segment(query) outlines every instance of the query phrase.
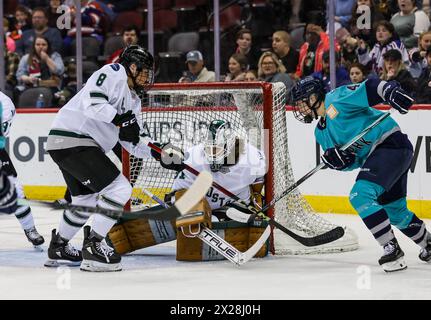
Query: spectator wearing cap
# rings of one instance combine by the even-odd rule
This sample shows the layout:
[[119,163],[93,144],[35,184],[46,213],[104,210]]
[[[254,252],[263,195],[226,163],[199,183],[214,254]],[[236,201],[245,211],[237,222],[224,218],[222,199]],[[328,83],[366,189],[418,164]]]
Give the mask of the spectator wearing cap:
[[239,31],[236,35],[236,41],[237,47],[235,53],[239,53],[245,55],[247,59],[249,64],[248,69],[257,69],[257,65],[261,52],[253,46],[252,35],[251,30],[244,28]]
[[[324,83],[326,92],[331,92],[330,65],[330,56],[329,51],[325,51],[323,55],[323,65],[322,70],[318,72],[315,72],[311,75],[315,78],[320,79]],[[350,83],[350,80],[348,72],[343,66],[340,66],[340,54],[336,52],[336,87],[342,86]]]
[[290,35],[286,31],[280,30],[273,33],[272,38],[272,47],[273,51],[279,58],[282,62],[285,67],[288,74],[292,74],[295,73],[299,58],[299,53],[295,49],[290,46]]
[[396,49],[391,49],[386,52],[383,56],[384,62],[382,73],[380,78],[381,80],[390,81],[394,80],[400,83],[401,87],[408,93],[414,96],[416,86],[416,82],[410,73],[406,68],[405,64],[402,61],[402,56],[400,51]]
[[[124,28],[122,34],[122,38],[124,46],[125,47],[129,46],[130,45],[134,45],[138,43],[138,37],[139,31],[138,27],[134,25],[131,25]],[[123,52],[124,48],[122,48],[117,50],[110,56],[106,62],[106,64],[113,63],[117,63],[122,52]]]
[[60,33],[58,29],[54,28],[50,28],[48,25],[48,20],[46,10],[43,8],[34,8],[32,15],[32,24],[33,28],[29,30],[24,31],[20,40],[16,42],[16,52],[21,56],[28,53],[32,50],[32,46],[37,36],[42,36],[48,40],[52,46],[52,50],[60,53],[62,50],[62,43],[63,41]]
[[380,76],[383,68],[383,55],[388,51],[394,49],[399,50],[402,56],[402,60],[404,64],[409,65],[409,55],[403,43],[398,39],[397,39],[394,27],[390,22],[384,20],[378,22],[375,27],[376,43],[370,51],[364,41],[360,39],[357,51],[358,55],[358,61],[365,66],[367,66],[375,75]]
[[186,64],[188,69],[179,80],[179,82],[215,82],[215,72],[211,71],[208,71],[204,65],[204,61],[203,56],[201,52],[196,50],[194,50],[187,53],[186,58]]
[[430,20],[424,11],[420,10],[416,7],[416,0],[398,0],[398,4],[400,11],[393,15],[390,21],[394,26],[395,30],[408,50],[416,46],[419,35],[423,32],[428,31],[430,24]]
[[306,26],[305,31],[305,43],[301,47],[299,53],[299,59],[295,75],[296,78],[301,78],[310,75],[314,72],[318,72],[322,70],[323,64],[323,53],[330,49],[330,42],[329,37],[320,26],[311,23]]
[[418,79],[417,98],[417,103],[431,104],[431,47],[427,49],[426,54],[427,65],[422,69],[422,73]]

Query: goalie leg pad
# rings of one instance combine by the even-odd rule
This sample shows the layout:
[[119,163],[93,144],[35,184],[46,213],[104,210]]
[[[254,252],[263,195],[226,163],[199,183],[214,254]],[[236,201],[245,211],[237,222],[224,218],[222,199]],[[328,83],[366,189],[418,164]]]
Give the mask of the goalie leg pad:
[[[187,215],[179,218],[176,222],[176,227],[181,229],[187,235],[192,237],[200,231],[200,224],[202,224],[210,228],[211,228],[211,209],[206,199],[204,198],[190,210]],[[175,194],[175,200],[179,200],[186,191],[186,189],[181,189],[183,190],[178,190]]]
[[125,221],[114,226],[110,231],[108,235],[113,246],[118,253],[125,254],[139,249],[148,247],[162,243],[171,241],[176,239],[175,226],[175,221],[147,220],[149,219],[136,219],[134,220]]
[[[266,222],[261,224],[252,226],[234,221],[228,221],[226,222],[213,222],[213,231],[236,248],[242,252],[247,251],[260,237],[265,230],[267,224]],[[198,238],[191,238],[184,236],[180,231],[177,236],[177,252],[176,259],[179,261],[207,261],[224,260],[225,258]],[[263,257],[267,256],[269,247],[269,240],[259,251],[254,257]]]

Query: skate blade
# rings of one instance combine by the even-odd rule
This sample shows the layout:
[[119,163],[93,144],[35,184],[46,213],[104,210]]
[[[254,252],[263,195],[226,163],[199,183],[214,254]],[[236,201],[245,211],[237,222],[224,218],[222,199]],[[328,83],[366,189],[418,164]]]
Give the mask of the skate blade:
[[405,262],[403,256],[395,261],[382,264],[382,267],[385,272],[394,272],[403,270],[407,269],[407,266]]
[[44,264],[45,267],[50,267],[54,268],[62,266],[75,267],[80,265],[81,263],[81,261],[75,261],[75,262],[67,260],[58,260],[48,259]]
[[121,263],[113,264],[109,264],[88,260],[83,260],[80,267],[80,270],[84,271],[95,272],[112,272],[121,271],[122,267]]

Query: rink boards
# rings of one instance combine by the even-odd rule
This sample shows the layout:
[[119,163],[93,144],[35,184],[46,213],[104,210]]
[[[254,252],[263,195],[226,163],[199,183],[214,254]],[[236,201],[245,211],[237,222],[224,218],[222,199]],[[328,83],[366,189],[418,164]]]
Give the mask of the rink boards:
[[[56,112],[55,109],[38,110],[34,109],[19,109],[15,118],[7,144],[8,149],[26,193],[29,198],[38,199],[56,199],[62,197],[65,185],[59,170],[44,149],[49,129]],[[431,218],[431,106],[422,106],[417,106],[407,115],[394,114],[394,118],[400,125],[403,131],[408,134],[415,150],[415,154],[409,177],[408,190],[409,208],[422,217]],[[348,194],[354,182],[357,172],[338,172],[327,170],[323,170],[312,177],[301,186],[301,190],[315,210],[321,212],[354,212],[348,201]],[[289,148],[295,179],[299,179],[316,165],[319,158],[320,152],[313,135],[314,125],[306,125],[294,119],[292,113],[287,111],[288,125]]]

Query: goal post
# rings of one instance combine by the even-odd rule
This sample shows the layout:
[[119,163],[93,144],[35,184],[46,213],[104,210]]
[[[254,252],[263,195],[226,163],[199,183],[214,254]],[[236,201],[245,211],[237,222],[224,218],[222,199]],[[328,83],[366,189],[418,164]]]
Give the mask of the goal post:
[[[267,163],[264,193],[267,202],[279,195],[295,182],[288,149],[288,131],[286,115],[287,93],[283,83],[250,82],[216,82],[212,83],[191,83],[157,84],[148,92],[143,100],[142,115],[143,131],[161,144],[169,142],[187,152],[189,148],[202,142],[209,124],[213,119],[222,119],[229,123],[235,134],[264,152]],[[133,184],[133,193],[129,208],[133,210],[156,204],[140,190],[143,188],[148,189],[160,198],[170,191],[177,172],[164,169],[153,159],[137,159],[123,151],[123,173]],[[337,227],[314,212],[299,190],[295,190],[276,204],[267,214],[285,226],[304,236],[315,236]],[[344,237],[330,244],[311,248],[304,247],[277,229],[274,233],[274,251],[280,254],[295,254],[344,251],[356,249],[358,245],[356,237],[349,229]]]

